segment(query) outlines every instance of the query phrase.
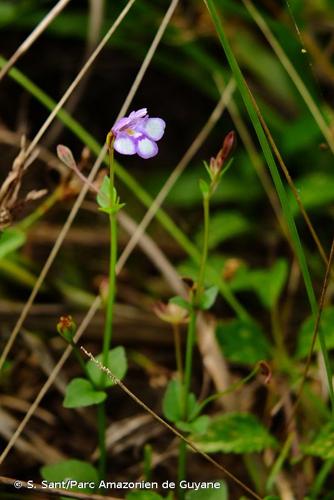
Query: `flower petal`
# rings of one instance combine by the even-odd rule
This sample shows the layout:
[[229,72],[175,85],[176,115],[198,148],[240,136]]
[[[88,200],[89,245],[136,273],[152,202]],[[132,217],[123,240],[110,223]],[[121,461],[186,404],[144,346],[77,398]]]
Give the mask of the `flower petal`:
[[151,157],[155,156],[158,152],[158,147],[155,142],[144,136],[142,138],[138,139],[137,138],[136,145],[137,145],[136,150],[137,154],[141,157],[145,159],[151,158]]
[[119,134],[115,140],[114,145],[114,149],[118,152],[125,155],[132,155],[136,153],[136,143],[134,139],[125,134]]
[[151,139],[155,141],[161,139],[164,133],[166,124],[164,120],[160,118],[148,118],[145,123],[143,128],[143,132]]

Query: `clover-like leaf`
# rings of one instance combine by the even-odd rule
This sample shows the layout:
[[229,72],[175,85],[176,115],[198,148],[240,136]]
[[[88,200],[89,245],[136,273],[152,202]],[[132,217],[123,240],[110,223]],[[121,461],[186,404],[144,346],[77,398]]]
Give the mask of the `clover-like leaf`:
[[[163,413],[166,418],[172,422],[176,422],[180,421],[184,418],[183,397],[183,389],[182,385],[179,380],[174,380],[169,381],[169,382],[163,398]],[[200,408],[193,393],[188,394],[188,403],[187,408],[190,421],[196,417]]]
[[[121,345],[116,348],[109,350],[107,363],[105,365],[118,379],[122,379],[125,375],[127,371],[127,360],[125,350]],[[103,387],[110,387],[116,384],[115,382],[100,370],[91,359],[87,364],[87,370],[90,378],[96,386],[100,386],[103,381]],[[104,364],[103,355],[102,353],[96,356],[96,360]]]
[[95,389],[91,382],[86,379],[82,378],[75,378],[66,386],[65,398],[63,404],[64,408],[76,408],[89,406],[101,403],[105,400],[107,396],[104,391],[100,391]]

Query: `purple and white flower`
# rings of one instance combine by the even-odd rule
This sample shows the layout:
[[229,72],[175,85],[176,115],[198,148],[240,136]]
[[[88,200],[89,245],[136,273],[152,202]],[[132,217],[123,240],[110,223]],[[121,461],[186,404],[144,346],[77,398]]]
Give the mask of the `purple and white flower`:
[[162,138],[166,125],[164,120],[160,118],[150,118],[147,113],[147,108],[131,112],[129,116],[119,119],[112,128],[111,131],[115,139],[113,145],[115,150],[120,153],[126,155],[132,155],[136,154],[145,159],[155,156],[158,152],[158,147],[156,142]]

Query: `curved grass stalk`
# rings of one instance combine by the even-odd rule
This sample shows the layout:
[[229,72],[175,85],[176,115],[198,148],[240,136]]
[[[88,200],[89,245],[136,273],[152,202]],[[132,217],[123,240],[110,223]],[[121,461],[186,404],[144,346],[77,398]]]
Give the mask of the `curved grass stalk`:
[[275,37],[265,20],[260,13],[255,7],[251,0],[243,0],[243,3],[255,22],[258,26],[269,43],[300,94],[313,117],[327,142],[333,154],[334,154],[334,139],[331,131],[320,110],[306,86]]
[[[275,185],[276,190],[279,197],[285,219],[290,233],[294,248],[302,274],[313,317],[316,318],[318,307],[306,259],[293,216],[291,212],[287,195],[281,179],[268,141],[256,109],[254,105],[254,99],[248,86],[244,78],[238,63],[230,46],[216,8],[216,4],[215,0],[204,0],[209,12],[228,61],[237,83],[241,95],[260,143],[265,158]],[[332,382],[332,370],[329,361],[325,338],[321,329],[319,335],[321,350],[325,365],[329,391],[332,407],[334,410],[334,394]]]

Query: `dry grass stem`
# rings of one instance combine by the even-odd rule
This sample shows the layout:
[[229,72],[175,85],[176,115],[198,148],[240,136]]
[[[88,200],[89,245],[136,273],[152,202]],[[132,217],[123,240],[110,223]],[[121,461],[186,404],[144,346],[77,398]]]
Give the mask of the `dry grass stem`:
[[271,31],[268,25],[250,0],[242,0],[245,6],[259,27],[276,54],[281,63],[289,75],[308,107],[326,140],[333,154],[334,154],[334,141],[332,133],[321,113],[318,107],[303,81]]
[[34,149],[54,118],[76,88],[86,73],[110,39],[113,34],[126,16],[135,1],[136,0],[129,0],[129,1],[101,41],[86,62],[64,94],[50,114],[32,141],[27,149],[26,155],[28,156],[33,149]]
[[60,0],[48,13],[25,40],[17,49],[0,71],[0,82],[3,78],[14,65],[23,54],[28,51],[28,50],[49,25],[60,13],[66,6],[71,0]]

